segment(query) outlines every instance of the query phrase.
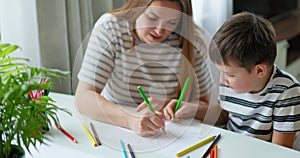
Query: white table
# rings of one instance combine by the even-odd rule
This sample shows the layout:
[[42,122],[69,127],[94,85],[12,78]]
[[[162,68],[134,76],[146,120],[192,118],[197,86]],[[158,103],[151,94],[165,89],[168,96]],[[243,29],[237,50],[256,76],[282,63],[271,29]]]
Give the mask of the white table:
[[[118,143],[120,137],[125,143],[129,143],[134,147],[136,158],[165,158],[176,157],[176,153],[212,135],[215,135],[221,133],[222,137],[218,143],[218,158],[252,158],[256,157],[289,158],[300,158],[300,152],[257,139],[245,136],[216,127],[203,124],[195,120],[191,122],[190,126],[178,126],[179,128],[184,129],[181,133],[176,133],[178,137],[169,139],[170,135],[167,135],[167,140],[160,136],[157,140],[138,136],[130,131],[125,129],[85,118],[84,120],[93,122],[101,139],[103,144],[102,146],[94,147],[87,136],[81,125],[81,120],[75,107],[74,100],[74,96],[56,93],[51,93],[51,96],[57,101],[57,105],[69,109],[73,116],[59,112],[60,121],[64,129],[73,135],[80,143],[76,144],[68,139],[68,138],[55,128],[52,128],[48,134],[51,140],[46,142],[49,145],[41,145],[37,147],[38,150],[31,148],[32,155],[26,153],[26,158],[54,158],[52,157],[61,158],[69,157],[80,158],[84,157],[87,158],[122,158],[123,154],[121,150],[121,146]],[[197,157],[201,157],[208,147],[209,143],[187,154],[192,158]],[[177,127],[176,123],[169,123],[167,129],[172,126]],[[131,157],[128,151],[127,153],[128,158]],[[181,156],[185,158],[187,156]],[[170,130],[171,135],[173,135]]]

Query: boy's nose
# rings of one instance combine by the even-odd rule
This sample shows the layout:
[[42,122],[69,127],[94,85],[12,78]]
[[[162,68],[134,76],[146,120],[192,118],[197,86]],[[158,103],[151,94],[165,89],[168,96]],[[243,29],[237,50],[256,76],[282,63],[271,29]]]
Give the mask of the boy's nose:
[[224,74],[225,73],[221,73],[220,76],[220,82],[227,85],[228,87],[229,85],[229,83]]

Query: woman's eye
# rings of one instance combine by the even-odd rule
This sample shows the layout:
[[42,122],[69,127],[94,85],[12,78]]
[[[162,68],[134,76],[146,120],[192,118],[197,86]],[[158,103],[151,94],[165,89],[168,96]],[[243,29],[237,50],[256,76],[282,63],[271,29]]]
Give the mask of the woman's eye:
[[169,22],[168,21],[169,25],[177,25],[177,22],[173,21]]
[[156,21],[158,19],[156,17],[148,16],[148,19],[152,21]]

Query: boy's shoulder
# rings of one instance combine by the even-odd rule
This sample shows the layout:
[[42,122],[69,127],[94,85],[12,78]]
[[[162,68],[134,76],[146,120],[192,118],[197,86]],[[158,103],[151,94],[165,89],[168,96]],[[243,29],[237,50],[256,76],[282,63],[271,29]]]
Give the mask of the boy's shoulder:
[[276,83],[281,84],[286,84],[287,86],[290,85],[298,84],[299,86],[299,81],[291,74],[290,73],[283,70],[276,66],[275,67],[275,72],[273,77],[273,81],[274,79],[279,82]]
[[297,89],[297,90],[300,95],[300,85],[296,78],[291,74],[281,69],[276,66],[274,66],[274,71],[272,76],[270,80],[269,79],[268,88],[267,92],[268,91],[275,91],[279,93],[281,93],[288,90],[293,89]]

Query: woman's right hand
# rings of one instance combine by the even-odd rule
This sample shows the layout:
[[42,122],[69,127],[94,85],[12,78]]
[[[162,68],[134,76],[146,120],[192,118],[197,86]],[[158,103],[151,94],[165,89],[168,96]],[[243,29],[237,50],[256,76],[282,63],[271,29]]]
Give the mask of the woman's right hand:
[[130,129],[142,136],[146,136],[153,135],[159,132],[161,128],[165,128],[165,126],[163,120],[164,115],[160,112],[156,112],[156,115],[152,113],[149,109],[145,109],[139,112],[135,112],[135,114],[129,117],[128,124]]

